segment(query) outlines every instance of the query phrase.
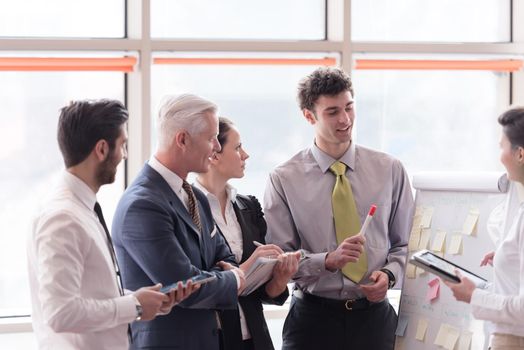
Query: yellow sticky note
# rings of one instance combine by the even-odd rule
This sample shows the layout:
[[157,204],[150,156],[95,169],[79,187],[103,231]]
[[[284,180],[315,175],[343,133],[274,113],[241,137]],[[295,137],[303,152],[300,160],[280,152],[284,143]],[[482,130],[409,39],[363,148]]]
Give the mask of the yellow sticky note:
[[424,207],[422,219],[420,224],[422,228],[428,228],[431,226],[431,222],[434,210],[434,208],[432,207]]
[[462,233],[467,235],[471,235],[475,230],[480,213],[479,209],[471,208],[469,212],[463,225]]
[[472,337],[472,332],[466,331],[464,331],[461,335],[459,339],[458,348],[457,350],[470,350],[470,348]]
[[451,254],[462,254],[462,235],[458,234],[460,235],[453,235],[451,238],[451,240],[448,253]]
[[444,346],[447,335],[447,324],[443,323],[444,324],[441,324],[438,332],[436,337],[434,341],[434,344],[440,346]]
[[420,250],[429,248],[428,247],[428,246],[431,234],[431,229],[427,228],[428,229],[422,229],[421,231],[418,249]]
[[426,319],[419,319],[417,326],[415,338],[417,340],[424,342],[425,336],[427,330],[428,324],[428,320]]
[[412,263],[408,263],[406,267],[406,274],[407,278],[414,279],[416,278],[416,266],[411,264]]
[[448,324],[442,323],[435,339],[434,344],[441,346],[449,350],[453,350],[456,344],[460,334],[460,330]]
[[414,251],[418,250],[420,238],[420,228],[416,229],[412,229],[409,240],[408,245],[408,251]]
[[437,230],[431,246],[431,250],[433,251],[440,252],[444,252],[445,242],[446,236],[446,232],[441,230]]
[[422,215],[420,214],[415,214],[413,218],[412,226],[412,230],[416,229],[420,229],[421,225]]
[[444,347],[448,350],[452,350],[454,349],[458,339],[460,335],[460,330],[456,328],[449,325],[448,324],[446,338],[445,337]]

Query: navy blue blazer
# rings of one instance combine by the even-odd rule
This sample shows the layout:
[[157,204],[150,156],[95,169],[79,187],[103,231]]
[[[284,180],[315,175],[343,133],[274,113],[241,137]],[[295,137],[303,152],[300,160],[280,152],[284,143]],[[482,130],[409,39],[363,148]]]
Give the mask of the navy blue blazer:
[[124,287],[130,290],[159,283],[165,285],[181,280],[187,279],[204,271],[209,271],[217,276],[216,280],[203,286],[191,296],[173,308],[170,314],[156,317],[153,321],[132,322],[133,342],[131,349],[153,348],[180,349],[189,350],[194,349],[219,350],[219,340],[215,310],[237,308],[237,283],[233,272],[222,271],[215,266],[218,261],[225,261],[236,265],[234,256],[214,223],[209,205],[203,193],[193,187],[197,200],[203,231],[200,235],[186,208],[159,173],[146,164],[133,183],[127,189],[120,200],[113,221],[112,230],[114,244],[121,270]]

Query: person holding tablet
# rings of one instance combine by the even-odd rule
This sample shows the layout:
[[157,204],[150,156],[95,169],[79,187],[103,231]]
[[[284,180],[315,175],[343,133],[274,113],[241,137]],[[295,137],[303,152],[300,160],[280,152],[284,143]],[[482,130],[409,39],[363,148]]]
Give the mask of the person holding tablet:
[[278,257],[279,261],[274,267],[272,279],[247,296],[239,296],[239,308],[235,310],[224,310],[220,312],[222,324],[223,344],[223,349],[232,350],[254,349],[259,350],[265,350],[274,349],[264,317],[261,302],[282,305],[289,296],[287,283],[297,270],[300,253],[284,253],[278,246],[270,244],[257,244],[253,242],[265,242],[266,226],[261,207],[256,197],[237,194],[235,189],[227,182],[233,178],[243,178],[246,160],[249,156],[243,148],[238,130],[231,121],[225,118],[219,118],[219,129],[218,140],[222,149],[211,157],[211,164],[208,172],[199,174],[194,186],[202,191],[208,199],[214,219],[225,237],[241,268],[245,273],[258,257],[269,256]]
[[[494,278],[492,290],[485,290],[477,288],[473,282],[468,278],[458,274],[461,279],[460,283],[444,282],[452,291],[456,299],[471,304],[474,318],[485,320],[493,322],[493,333],[491,337],[490,344],[492,350],[524,349],[524,204],[521,204],[510,229],[506,235],[497,246],[495,252],[487,253],[480,265],[491,264],[494,268]],[[503,113],[498,119],[503,131],[500,142],[501,154],[500,159],[507,171],[508,179],[524,184],[524,107],[514,107]]]

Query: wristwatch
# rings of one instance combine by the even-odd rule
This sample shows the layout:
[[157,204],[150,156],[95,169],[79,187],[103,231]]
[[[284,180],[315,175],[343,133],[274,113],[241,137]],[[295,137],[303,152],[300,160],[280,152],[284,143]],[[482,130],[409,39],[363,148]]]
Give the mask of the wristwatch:
[[388,269],[384,268],[379,270],[383,272],[388,276],[388,289],[392,289],[396,282],[396,280],[394,274]]
[[136,314],[135,321],[140,321],[142,317],[143,309],[138,299],[133,294],[134,303],[135,301]]

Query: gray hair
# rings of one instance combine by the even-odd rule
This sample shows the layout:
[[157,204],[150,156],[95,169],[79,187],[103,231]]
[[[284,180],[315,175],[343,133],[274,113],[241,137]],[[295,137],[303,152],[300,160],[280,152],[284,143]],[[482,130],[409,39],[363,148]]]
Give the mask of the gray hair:
[[217,105],[210,101],[198,96],[191,94],[184,94],[180,95],[168,95],[163,98],[160,106],[157,123],[158,137],[158,141],[159,147],[164,148],[170,144],[176,132],[181,130],[185,130],[192,135],[203,131],[207,125],[204,118],[207,112],[216,113],[218,109]]

